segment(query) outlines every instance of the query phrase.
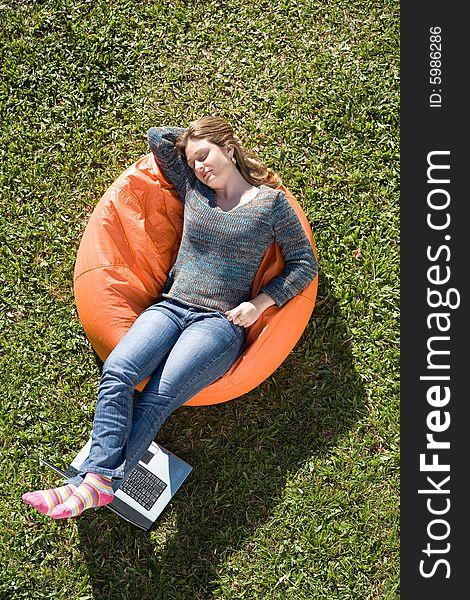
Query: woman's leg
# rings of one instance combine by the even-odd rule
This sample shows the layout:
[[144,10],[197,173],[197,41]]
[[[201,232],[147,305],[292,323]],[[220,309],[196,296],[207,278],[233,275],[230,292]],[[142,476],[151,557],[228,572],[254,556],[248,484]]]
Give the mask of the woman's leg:
[[170,351],[181,334],[183,325],[182,316],[178,311],[168,311],[163,302],[154,305],[141,314],[104,363],[103,367],[94,419],[92,439],[89,455],[80,468],[80,475],[90,472],[118,479],[123,477],[126,458],[126,445],[132,427],[134,395],[135,387],[154,372]]
[[194,313],[166,359],[157,370],[145,388],[134,408],[133,424],[128,441],[126,461],[126,475],[134,467],[157,434],[163,423],[172,412],[227,372],[241,353],[245,340],[245,332],[243,328],[229,322],[225,316],[218,312],[210,313],[200,311]]
[[[132,426],[125,450],[126,455],[124,464],[125,474],[129,473],[139,460],[154,438],[163,423],[169,414],[205,387],[223,375],[233,364],[243,349],[245,338],[244,328],[231,324],[221,313],[210,313],[196,309],[187,308],[183,321],[184,329],[168,355],[151,378],[134,409]],[[73,495],[69,500],[55,508],[51,514],[55,518],[74,516],[81,513],[83,509],[76,512]],[[83,504],[91,494],[84,494]],[[84,507],[103,505],[105,503],[91,504]],[[114,483],[119,487],[119,478]],[[79,496],[80,486],[75,494]],[[84,485],[88,484],[88,474]],[[76,503],[80,504],[79,497]]]
[[[105,363],[99,397],[100,410],[96,412],[90,455],[80,468],[80,475],[70,480],[69,484],[79,486],[66,502],[53,508],[52,517],[59,518],[74,516],[86,508],[106,504],[112,500],[111,477],[115,477],[118,481],[133,468],[156,435],[157,431],[170,413],[225,373],[238,357],[243,348],[245,337],[244,329],[229,322],[224,315],[181,306],[166,306],[160,302],[158,311],[153,307],[144,312],[151,314],[151,318],[143,318],[142,314],[125,337],[127,343],[120,344]],[[157,363],[161,362],[133,410],[134,386],[147,377]],[[149,345],[154,344],[156,336],[160,342],[154,352],[149,352],[145,344],[149,336],[149,323],[155,324],[155,320],[166,323],[166,327],[158,329],[152,326]],[[162,313],[163,319],[153,317],[154,312]],[[114,461],[110,461],[110,451],[114,456]],[[173,343],[172,336],[178,340]]]
[[79,476],[70,479],[67,486],[23,494],[23,500],[45,514],[51,514],[54,508],[70,498],[83,482],[86,472],[103,477],[100,481],[92,482],[93,486],[82,496],[100,503],[100,492],[104,498],[109,490],[109,480],[115,473],[119,478],[124,474],[125,449],[132,424],[132,409],[135,386],[153,372],[168,353],[182,330],[181,316],[170,309],[165,309],[162,302],[152,306],[141,314],[108,358],[104,365],[99,392],[90,452]]

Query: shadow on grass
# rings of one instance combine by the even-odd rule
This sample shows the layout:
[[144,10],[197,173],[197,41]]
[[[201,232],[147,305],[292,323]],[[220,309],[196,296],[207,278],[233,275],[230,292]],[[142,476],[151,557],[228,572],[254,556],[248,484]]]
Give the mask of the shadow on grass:
[[339,311],[337,303],[324,279],[320,275],[320,289],[313,316],[300,341],[281,367],[253,392],[224,404],[208,407],[185,407],[171,416],[158,435],[158,441],[193,465],[193,472],[150,533],[140,531],[109,512],[101,510],[83,516],[78,522],[82,554],[86,557],[91,585],[97,600],[130,598],[134,600],[181,599],[193,600],[211,597],[220,564],[258,535],[258,531],[271,517],[282,496],[287,481],[313,457],[324,456],[361,416],[364,410],[364,389],[354,367],[347,326]]

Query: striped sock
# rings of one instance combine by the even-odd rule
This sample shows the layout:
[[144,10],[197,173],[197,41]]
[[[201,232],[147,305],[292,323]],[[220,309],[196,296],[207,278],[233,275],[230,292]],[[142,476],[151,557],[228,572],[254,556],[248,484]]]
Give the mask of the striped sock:
[[64,502],[72,495],[76,488],[76,486],[69,484],[64,486],[47,490],[40,490],[23,494],[22,499],[24,502],[32,506],[42,513],[47,515],[51,514],[53,509],[58,505]]
[[55,519],[59,519],[73,517],[80,515],[83,511],[89,508],[94,508],[108,504],[114,499],[114,493],[111,484],[111,479],[98,474],[88,473],[81,485],[79,485],[71,496],[64,502],[53,509],[51,516]]

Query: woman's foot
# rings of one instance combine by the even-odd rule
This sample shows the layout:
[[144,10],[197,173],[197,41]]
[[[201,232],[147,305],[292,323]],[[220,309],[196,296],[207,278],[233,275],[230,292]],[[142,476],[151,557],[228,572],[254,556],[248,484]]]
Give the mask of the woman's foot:
[[66,501],[54,507],[51,513],[52,518],[57,519],[68,518],[78,516],[85,510],[89,508],[95,508],[109,504],[114,498],[114,493],[111,484],[111,479],[98,474],[88,473],[83,481],[69,497]]
[[76,486],[69,484],[61,487],[45,490],[40,490],[23,494],[22,499],[24,502],[32,506],[43,514],[50,515],[55,507],[65,502],[73,493],[76,489]]

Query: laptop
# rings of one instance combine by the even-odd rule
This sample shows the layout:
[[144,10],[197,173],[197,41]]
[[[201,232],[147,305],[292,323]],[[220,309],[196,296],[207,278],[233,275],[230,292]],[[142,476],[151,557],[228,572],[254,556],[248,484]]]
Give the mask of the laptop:
[[[121,486],[115,493],[114,500],[106,507],[130,523],[146,531],[150,530],[164,509],[193,469],[190,465],[170,451],[153,441],[139,462],[124,480]],[[40,462],[65,478],[72,477],[78,474],[80,465],[84,462],[88,455],[91,444],[91,437],[71,463],[66,472],[41,457]]]

